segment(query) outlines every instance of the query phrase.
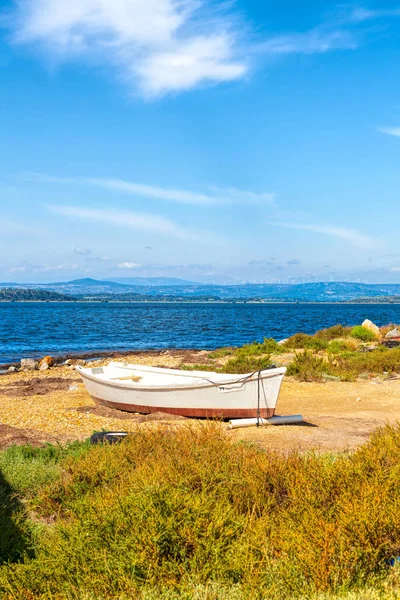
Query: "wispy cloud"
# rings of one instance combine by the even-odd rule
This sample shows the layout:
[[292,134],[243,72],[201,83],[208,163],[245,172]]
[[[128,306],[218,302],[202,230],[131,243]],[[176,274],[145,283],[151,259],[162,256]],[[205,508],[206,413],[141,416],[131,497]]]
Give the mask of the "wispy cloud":
[[275,55],[302,54],[320,54],[335,50],[355,49],[359,46],[359,42],[356,36],[352,31],[340,30],[327,31],[326,27],[318,27],[309,31],[276,36],[269,39],[259,45],[259,52]]
[[95,222],[99,222],[132,229],[166,235],[186,240],[199,241],[203,240],[216,241],[216,237],[209,232],[199,231],[183,227],[168,219],[162,216],[129,211],[89,208],[84,208],[73,206],[48,205],[50,211],[61,216],[83,219]]
[[78,264],[63,263],[54,265],[44,264],[38,264],[32,263],[28,261],[22,261],[21,263],[9,269],[9,273],[30,273],[39,272],[66,271],[70,271],[75,270],[79,268]]
[[400,137],[400,127],[382,127],[384,128],[379,128],[379,131],[387,135],[398,137]]
[[210,8],[206,16],[201,0],[17,0],[15,12],[9,17],[10,25],[14,30],[14,41],[24,44],[38,44],[51,56],[61,60],[83,58],[111,64],[116,68],[120,76],[146,97],[155,97],[167,93],[191,89],[205,83],[218,83],[243,78],[248,68],[245,60],[237,58],[237,40],[239,28],[236,24],[237,17],[227,11],[212,15]]
[[390,9],[367,9],[363,7],[350,8],[348,11],[347,21],[351,23],[361,23],[367,21],[378,19],[394,17],[400,16],[400,5],[398,8]]
[[105,255],[103,256],[91,256],[86,258],[85,260],[88,262],[110,262],[111,260],[111,258],[109,256]]
[[74,253],[78,255],[81,255],[86,256],[91,255],[91,250],[86,248],[75,247],[74,249]]
[[130,270],[140,268],[141,266],[140,264],[133,262],[122,262],[117,265],[117,268],[122,269]]
[[348,242],[357,247],[363,249],[373,248],[377,246],[377,242],[371,237],[361,234],[357,229],[353,229],[326,225],[307,224],[284,222],[274,222],[273,225],[290,229],[309,231],[338,238]]
[[25,180],[42,183],[87,185],[115,191],[137,196],[169,201],[186,204],[205,206],[209,205],[228,204],[240,203],[245,204],[254,204],[275,205],[275,194],[268,192],[263,192],[259,193],[247,190],[242,190],[235,188],[221,188],[214,186],[211,187],[212,194],[203,193],[175,188],[170,188],[111,178],[73,178],[52,176],[38,173],[28,173],[23,176]]

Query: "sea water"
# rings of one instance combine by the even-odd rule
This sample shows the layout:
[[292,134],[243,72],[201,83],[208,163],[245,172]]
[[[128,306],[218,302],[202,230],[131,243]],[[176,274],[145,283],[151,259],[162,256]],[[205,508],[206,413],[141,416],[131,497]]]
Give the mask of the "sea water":
[[255,340],[261,341],[268,336],[279,340],[298,332],[312,334],[317,330],[337,324],[350,325],[360,324],[366,317],[379,324],[400,323],[400,304],[268,304],[168,303],[52,303],[0,303],[0,364],[16,361],[23,357],[37,357],[45,355],[59,355],[113,351],[178,348],[185,349],[213,349],[223,346],[239,346]]

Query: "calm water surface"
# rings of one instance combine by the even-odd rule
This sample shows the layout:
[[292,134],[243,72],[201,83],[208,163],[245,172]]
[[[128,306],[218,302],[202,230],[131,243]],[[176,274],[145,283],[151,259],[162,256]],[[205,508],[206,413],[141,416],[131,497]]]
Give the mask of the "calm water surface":
[[360,324],[366,317],[381,325],[391,323],[400,323],[400,305],[371,305],[297,304],[179,304],[175,303],[155,304],[118,303],[112,304],[90,303],[0,303],[0,363],[14,362],[23,357],[91,352],[173,348],[211,349],[227,345],[240,345],[255,340],[261,341],[264,337],[285,338],[297,332],[313,333],[319,329],[339,323],[346,325]]

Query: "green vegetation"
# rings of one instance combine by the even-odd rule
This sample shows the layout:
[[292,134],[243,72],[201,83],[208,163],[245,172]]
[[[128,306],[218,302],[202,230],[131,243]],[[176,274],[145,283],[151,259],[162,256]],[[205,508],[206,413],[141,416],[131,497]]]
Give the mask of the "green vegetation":
[[297,353],[295,357],[288,367],[287,371],[287,375],[294,376],[297,380],[305,382],[320,382],[324,380],[324,376],[328,374],[329,368],[327,364],[323,359],[307,350],[301,353]]
[[271,365],[270,356],[268,355],[262,357],[250,356],[241,356],[240,355],[229,359],[226,363],[219,371],[223,373],[242,374],[268,369]]
[[[84,444],[41,451],[11,449],[0,454],[3,476],[0,529],[22,545],[18,556],[6,556],[11,562],[0,567],[0,597],[5,600],[129,599],[149,600],[177,598],[219,600],[317,598],[321,600],[395,597],[398,590],[398,571],[388,566],[388,561],[400,554],[399,468],[400,458],[400,427],[385,427],[372,436],[371,440],[353,454],[330,455],[269,453],[249,444],[232,444],[221,424],[198,423],[167,431],[160,428],[139,429],[120,445],[89,446]],[[13,457],[19,457],[14,471],[7,467]],[[17,497],[12,501],[11,479],[15,482]],[[49,466],[48,477],[44,476],[42,465]],[[35,490],[35,499],[27,486],[29,482]],[[42,467],[37,471],[30,466],[35,462]]]
[[350,339],[346,339],[342,340],[333,340],[328,344],[327,348],[327,352],[331,354],[338,354],[342,352],[351,351],[355,351],[357,348],[357,344],[354,340]]
[[340,324],[318,331],[315,335],[315,337],[329,342],[330,341],[335,340],[339,338],[344,338],[350,336],[351,327],[346,327]]
[[364,342],[375,341],[377,339],[374,333],[362,326],[356,326],[351,329],[351,336],[356,339],[358,339]]
[[77,299],[72,296],[46,290],[38,289],[24,289],[4,288],[0,290],[0,301],[8,301],[6,302],[15,301],[73,301]]
[[319,351],[327,348],[328,343],[325,339],[301,333],[297,333],[286,340],[282,347],[287,350],[296,349],[311,349]]

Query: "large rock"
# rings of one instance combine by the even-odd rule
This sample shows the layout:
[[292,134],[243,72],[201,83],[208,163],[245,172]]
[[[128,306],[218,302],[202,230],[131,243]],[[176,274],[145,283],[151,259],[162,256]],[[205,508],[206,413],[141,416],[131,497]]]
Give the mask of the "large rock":
[[35,370],[37,367],[38,366],[36,361],[32,358],[24,358],[20,360],[21,368],[21,369],[26,370]]
[[366,319],[362,324],[362,326],[366,329],[367,329],[373,333],[377,339],[381,339],[382,338],[382,334],[379,329],[378,326],[368,319]]
[[385,339],[393,339],[400,338],[400,332],[398,328],[397,327],[385,334]]
[[48,363],[46,362],[41,362],[39,366],[39,370],[41,371],[48,370],[50,368]]

